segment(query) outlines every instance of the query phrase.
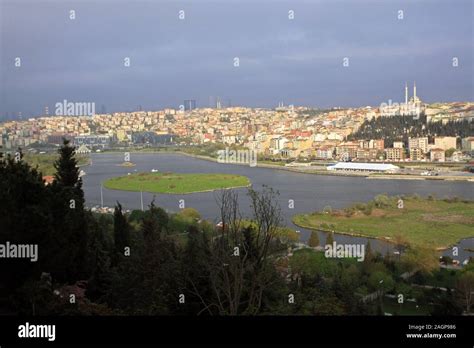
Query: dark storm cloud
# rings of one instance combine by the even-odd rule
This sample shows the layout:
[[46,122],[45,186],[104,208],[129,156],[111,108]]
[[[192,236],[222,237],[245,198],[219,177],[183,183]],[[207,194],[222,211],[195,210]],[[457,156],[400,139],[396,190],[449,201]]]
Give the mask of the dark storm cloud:
[[[287,103],[321,106],[377,105],[389,99],[401,100],[405,81],[416,80],[420,96],[427,101],[472,100],[473,89],[472,42],[472,1],[298,1],[109,1],[1,1],[1,64],[2,112],[21,111],[38,115],[44,107],[65,99],[76,101],[94,101],[97,105],[106,104],[109,111],[134,109],[138,104],[149,110],[169,106],[177,107],[185,99],[197,99],[198,105],[207,106],[209,95],[232,99],[233,104],[256,106],[275,106],[281,99]],[[14,68],[14,57],[22,57],[22,68]],[[456,69],[451,66],[452,57],[459,57],[460,66]],[[342,57],[350,57],[350,67],[342,68]],[[122,61],[126,56],[131,58],[131,67],[125,68]],[[288,20],[288,10],[295,10],[295,20]],[[404,10],[404,20],[397,20],[397,10]],[[240,68],[233,67],[234,56],[240,58]],[[76,20],[69,20],[70,9],[76,10]],[[178,20],[178,11],[185,10],[185,20]]]

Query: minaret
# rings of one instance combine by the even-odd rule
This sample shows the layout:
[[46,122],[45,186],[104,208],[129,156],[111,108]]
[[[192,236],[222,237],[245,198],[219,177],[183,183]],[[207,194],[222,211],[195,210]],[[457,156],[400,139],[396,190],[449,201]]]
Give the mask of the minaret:
[[416,92],[416,81],[414,81],[414,96],[413,97],[415,103],[417,99]]
[[408,105],[408,86],[406,82],[405,87],[405,105]]

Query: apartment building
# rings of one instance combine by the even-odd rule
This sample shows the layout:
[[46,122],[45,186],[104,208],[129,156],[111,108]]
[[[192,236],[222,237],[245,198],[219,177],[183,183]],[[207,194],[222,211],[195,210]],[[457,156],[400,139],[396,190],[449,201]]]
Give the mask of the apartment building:
[[412,148],[409,150],[409,154],[411,161],[420,161],[424,159],[424,155],[423,151],[419,148]]
[[405,152],[403,148],[387,148],[386,150],[385,148],[386,159],[389,161],[401,161],[405,159]]
[[422,153],[427,153],[428,151],[428,137],[422,137],[418,138],[409,138],[409,149],[415,148],[419,148],[424,152]]
[[430,154],[430,160],[433,162],[445,162],[445,150],[437,148],[433,148],[435,149],[431,149]]
[[445,150],[451,149],[452,148],[456,149],[457,147],[457,138],[455,137],[435,137],[435,143],[434,141],[435,147],[435,148],[439,148]]

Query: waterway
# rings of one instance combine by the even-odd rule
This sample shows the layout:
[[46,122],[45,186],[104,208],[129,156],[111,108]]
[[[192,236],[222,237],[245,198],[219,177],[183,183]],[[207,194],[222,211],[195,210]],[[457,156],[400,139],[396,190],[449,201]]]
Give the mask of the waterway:
[[[322,210],[326,205],[338,210],[357,202],[366,202],[383,193],[388,195],[415,194],[426,196],[433,194],[438,198],[457,197],[474,200],[474,183],[470,182],[409,180],[372,180],[361,177],[348,177],[307,174],[275,169],[217,163],[177,154],[157,153],[131,153],[130,161],[134,163],[135,167],[123,167],[119,165],[124,162],[124,154],[118,153],[91,154],[92,164],[84,168],[87,174],[83,178],[86,203],[88,207],[101,205],[101,183],[108,178],[136,172],[150,172],[153,168],[163,172],[192,173],[231,173],[247,176],[258,191],[264,184],[279,192],[278,198],[285,224],[299,231],[301,242],[308,239],[310,231],[296,226],[291,222],[292,215]],[[182,195],[156,194],[144,192],[143,197],[145,207],[154,199],[156,204],[171,212],[179,211],[180,200],[184,200],[185,206],[197,209],[203,218],[208,219],[217,223],[219,219],[216,192],[207,192]],[[113,207],[118,200],[125,209],[140,209],[141,205],[140,193],[102,189],[103,205]],[[461,262],[469,256],[474,256],[474,252],[467,252],[465,248],[474,249],[474,237],[459,241],[459,258]],[[238,189],[240,209],[245,217],[252,216],[246,188]],[[380,240],[370,239],[372,248],[384,254],[393,252],[393,244]],[[367,243],[367,238],[336,234],[335,241],[342,244]],[[324,245],[327,233],[319,232],[320,242]],[[452,249],[444,251],[445,255],[452,256]]]

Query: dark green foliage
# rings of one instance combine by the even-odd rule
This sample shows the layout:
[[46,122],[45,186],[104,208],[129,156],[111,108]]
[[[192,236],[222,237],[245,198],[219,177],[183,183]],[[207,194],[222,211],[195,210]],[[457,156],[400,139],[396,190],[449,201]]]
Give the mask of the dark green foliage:
[[48,262],[42,251],[48,248],[50,229],[52,222],[52,215],[48,208],[48,203],[50,199],[50,194],[45,188],[41,174],[22,161],[8,155],[0,164],[0,244],[8,242],[15,244],[38,244],[38,262],[32,262],[28,259],[1,259],[0,297],[6,297],[11,298],[16,296],[15,290],[21,288],[26,282],[39,280],[42,271]]
[[329,245],[327,244],[332,245],[334,242],[334,233],[332,232],[328,232],[327,234],[326,243],[324,244]]
[[75,156],[75,148],[71,146],[69,140],[63,139],[63,145],[58,151],[59,155],[60,155],[59,159],[55,162],[54,166],[56,170],[55,178],[57,183],[63,186],[68,187],[75,187],[80,188],[79,172],[79,168],[77,166],[77,161],[74,156]]
[[210,242],[206,234],[195,226],[189,226],[189,237],[184,250],[182,258],[182,273],[184,276],[183,292],[185,295],[187,305],[185,306],[187,314],[209,314],[210,310],[206,309],[202,299],[211,297],[211,293],[209,277],[210,249]]
[[308,241],[308,245],[311,247],[318,247],[320,242],[319,243],[319,239],[318,232],[316,231],[312,231],[310,237]]
[[87,247],[87,227],[84,209],[84,194],[82,188],[82,182],[79,176],[79,171],[75,157],[75,149],[69,145],[69,140],[64,140],[63,145],[59,150],[60,157],[54,165],[57,170],[56,179],[50,188],[53,197],[50,206],[53,216],[53,220],[51,244],[49,259],[51,262],[47,271],[51,273],[55,279],[66,282],[70,282],[80,279],[87,279],[88,275],[85,270]]
[[116,254],[115,258],[114,263],[117,263],[120,257],[124,256],[125,248],[130,246],[130,227],[127,220],[122,211],[122,207],[118,201],[114,211],[114,240],[115,254]]
[[418,120],[411,116],[378,117],[371,120],[366,120],[357,131],[348,136],[348,140],[371,139],[384,139],[385,147],[392,147],[394,141],[404,141],[407,145],[409,137],[419,137],[426,136],[430,138],[437,136],[453,136],[463,138],[474,135],[474,123],[466,120],[460,122],[454,121],[450,121],[446,123],[438,122],[426,123],[426,116],[422,114]]

